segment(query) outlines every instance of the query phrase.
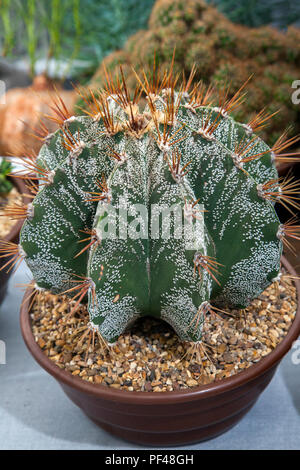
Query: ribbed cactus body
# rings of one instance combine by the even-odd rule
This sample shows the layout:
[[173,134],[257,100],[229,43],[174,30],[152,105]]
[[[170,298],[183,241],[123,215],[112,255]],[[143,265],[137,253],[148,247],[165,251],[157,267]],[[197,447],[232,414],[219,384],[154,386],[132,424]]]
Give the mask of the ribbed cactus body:
[[[236,122],[222,109],[192,104],[188,93],[177,94],[168,89],[157,95],[150,96],[150,104],[142,112],[135,104],[127,108],[116,103],[116,98],[106,93],[104,107],[111,115],[115,128],[110,129],[103,116],[70,118],[41,149],[37,163],[48,171],[48,183],[41,183],[39,191],[33,202],[34,215],[24,223],[21,235],[21,247],[38,286],[59,293],[68,290],[71,296],[77,293],[75,285],[80,282],[87,288],[75,299],[88,302],[91,323],[109,343],[113,343],[129,324],[142,315],[158,316],[171,324],[183,340],[200,341],[203,324],[211,302],[219,306],[244,307],[273,281],[279,272],[282,244],[277,235],[280,224],[272,201],[264,197],[265,183],[278,177],[272,158],[272,152],[264,142],[253,134],[251,128]],[[109,221],[112,228],[117,218],[115,236],[107,236],[104,223]],[[162,218],[163,211],[169,212],[170,217]],[[91,240],[89,249],[82,249]],[[170,102],[176,110],[170,112]]]

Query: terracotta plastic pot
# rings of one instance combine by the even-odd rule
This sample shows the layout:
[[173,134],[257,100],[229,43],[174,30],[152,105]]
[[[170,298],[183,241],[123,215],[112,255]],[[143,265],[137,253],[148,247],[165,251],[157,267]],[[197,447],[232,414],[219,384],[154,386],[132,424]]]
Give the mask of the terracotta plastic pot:
[[[296,317],[288,333],[281,343],[267,356],[247,369],[236,375],[211,384],[192,388],[188,390],[156,393],[152,392],[132,392],[113,389],[106,386],[89,383],[56,366],[42,351],[35,341],[33,336],[28,309],[29,300],[21,307],[21,329],[26,345],[39,364],[57,380],[71,400],[83,410],[94,422],[107,431],[117,436],[136,443],[157,446],[180,445],[196,442],[214,437],[224,432],[233,426],[249,411],[272,378],[280,361],[290,348],[300,333],[300,308],[298,308]],[[295,271],[287,261],[283,258],[283,264],[291,274],[295,275]],[[296,281],[298,300],[300,293],[300,282]]]
[[[0,304],[1,304],[5,296],[7,289],[8,281],[12,273],[11,270],[8,274],[5,269],[1,272],[1,267],[6,264],[9,258],[0,258]],[[18,243],[19,239],[19,235],[23,222],[22,220],[16,222],[9,233],[4,239],[4,240],[9,242]],[[26,187],[23,181],[19,178],[10,177],[10,179],[21,194],[26,193]],[[0,223],[1,225],[1,218]]]

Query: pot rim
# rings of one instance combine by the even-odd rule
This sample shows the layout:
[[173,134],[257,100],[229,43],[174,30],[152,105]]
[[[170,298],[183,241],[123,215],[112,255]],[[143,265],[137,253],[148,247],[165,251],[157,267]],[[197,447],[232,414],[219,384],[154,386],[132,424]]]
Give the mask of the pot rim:
[[[20,319],[21,332],[26,345],[29,350],[37,362],[49,373],[57,380],[70,387],[75,388],[83,393],[106,400],[138,405],[162,404],[187,402],[211,397],[237,388],[263,374],[276,365],[289,350],[292,346],[293,342],[297,339],[300,333],[300,302],[298,302],[295,318],[286,336],[273,351],[253,365],[241,372],[216,382],[187,389],[178,391],[169,391],[160,393],[137,391],[120,390],[99,384],[93,384],[73,375],[68,371],[61,369],[47,357],[35,341],[31,327],[30,316],[28,311],[30,299],[31,288],[28,288],[24,296],[24,300],[21,306]],[[291,275],[297,276],[296,272],[283,255],[282,260],[283,265]],[[294,279],[297,292],[297,299],[300,300],[300,280]]]
[[[21,229],[23,224],[23,220],[18,220],[12,227],[10,231],[3,239],[5,241],[12,242],[18,238],[18,235]],[[22,195],[24,204],[30,200],[24,194],[24,193],[26,189],[25,183],[20,178],[11,176],[9,178],[20,194]]]

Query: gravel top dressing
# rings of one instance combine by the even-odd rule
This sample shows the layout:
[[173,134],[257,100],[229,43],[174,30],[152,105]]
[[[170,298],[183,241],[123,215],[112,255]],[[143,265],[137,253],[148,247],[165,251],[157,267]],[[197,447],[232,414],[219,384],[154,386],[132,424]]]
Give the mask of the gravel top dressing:
[[0,239],[2,239],[6,237],[16,223],[16,220],[10,218],[10,217],[2,215],[3,208],[7,205],[11,206],[11,205],[15,204],[22,205],[22,196],[18,191],[16,188],[13,188],[5,197],[0,195],[0,216],[1,214],[0,221]]
[[54,295],[47,292],[39,293],[34,302],[31,313],[33,333],[36,341],[47,356],[59,367],[92,383],[105,385],[113,388],[134,391],[149,391],[158,392],[185,389],[219,380],[233,375],[249,367],[271,352],[280,342],[288,331],[295,316],[297,304],[295,287],[292,280],[288,275],[284,275],[279,282],[274,283],[268,288],[244,310],[228,310],[228,315],[221,313],[217,315],[207,314],[204,330],[202,347],[191,348],[190,344],[181,342],[176,334],[168,324],[150,317],[141,318],[119,338],[118,342],[108,351],[102,344],[96,333],[87,328],[89,318],[85,306],[81,306],[75,314],[70,315],[73,303],[67,297]]

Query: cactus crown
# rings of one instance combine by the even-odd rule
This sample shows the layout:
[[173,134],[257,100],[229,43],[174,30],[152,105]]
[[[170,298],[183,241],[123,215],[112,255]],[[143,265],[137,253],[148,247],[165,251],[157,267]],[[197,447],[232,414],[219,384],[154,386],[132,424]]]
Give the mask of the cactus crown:
[[202,84],[192,85],[192,76],[180,85],[172,70],[161,72],[154,66],[150,74],[138,78],[134,97],[129,96],[123,72],[114,82],[108,74],[106,85],[97,98],[91,92],[91,99],[80,92],[88,107],[85,116],[70,116],[62,102],[56,101],[56,114],[60,129],[51,136],[47,136],[36,161],[30,156],[22,157],[25,168],[36,171],[39,184],[31,183],[36,195],[30,207],[26,206],[26,218],[21,234],[18,256],[23,256],[32,272],[38,289],[49,289],[54,293],[67,293],[74,299],[74,310],[82,302],[88,302],[91,329],[98,331],[108,343],[113,343],[129,324],[142,314],[160,317],[172,325],[184,341],[200,342],[203,323],[208,316],[229,306],[243,308],[279,275],[283,238],[294,231],[280,224],[274,208],[274,202],[296,205],[297,185],[290,180],[279,180],[274,164],[274,155],[287,147],[289,142],[282,137],[271,150],[254,132],[269,118],[262,112],[246,125],[236,122],[229,113],[242,102],[244,85],[230,100],[227,88],[220,94],[219,103],[211,103],[211,90],[204,91]]

